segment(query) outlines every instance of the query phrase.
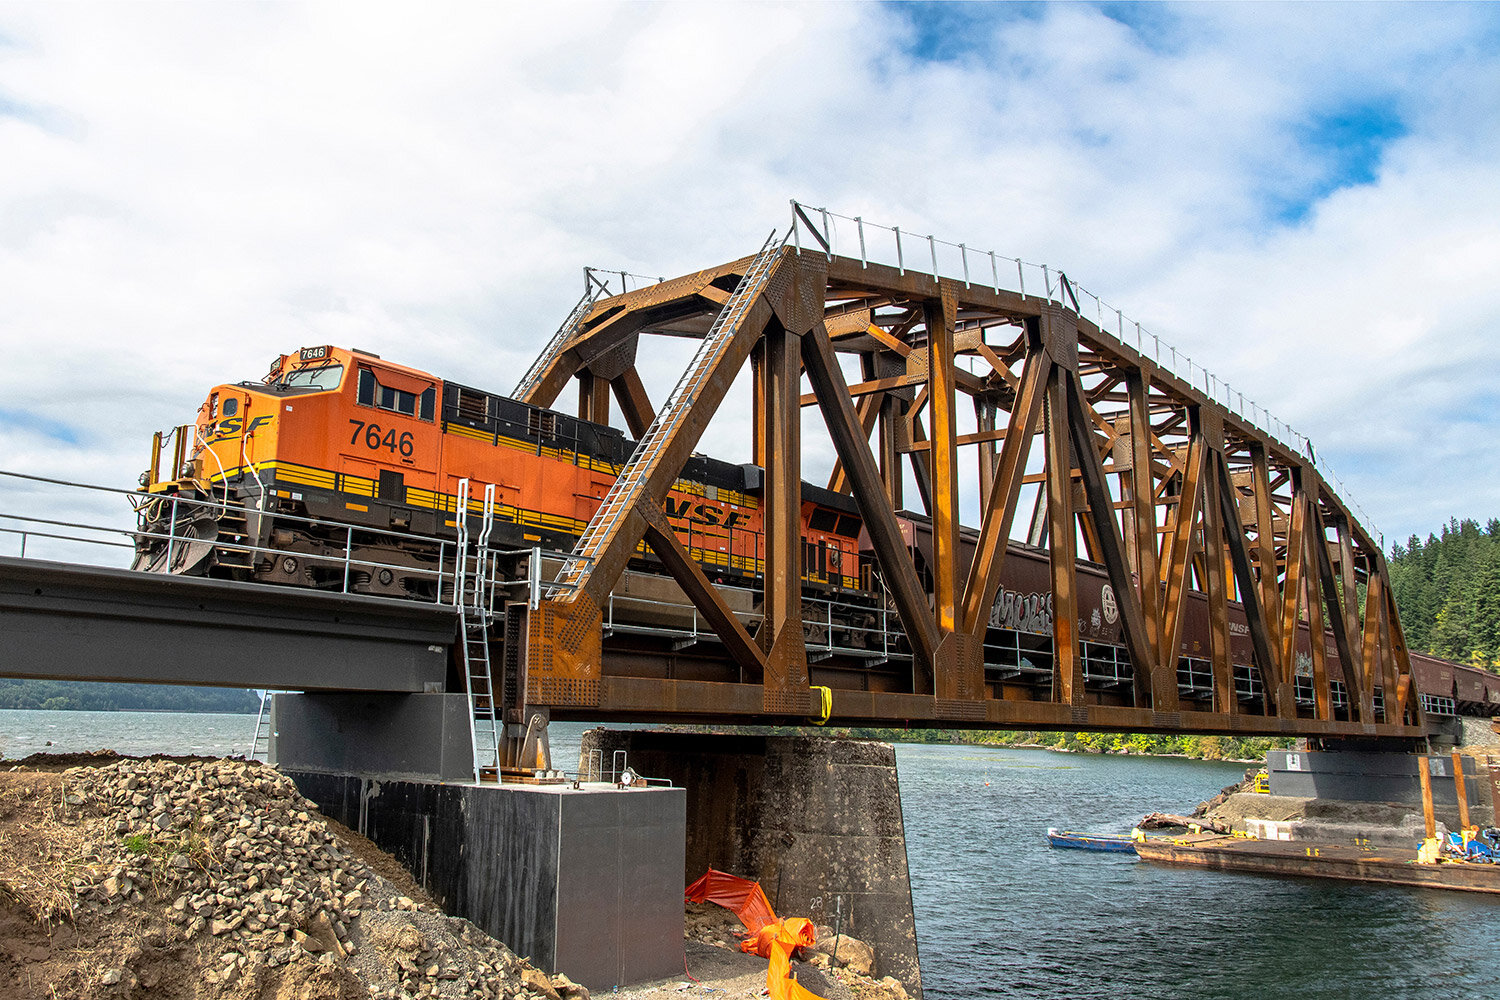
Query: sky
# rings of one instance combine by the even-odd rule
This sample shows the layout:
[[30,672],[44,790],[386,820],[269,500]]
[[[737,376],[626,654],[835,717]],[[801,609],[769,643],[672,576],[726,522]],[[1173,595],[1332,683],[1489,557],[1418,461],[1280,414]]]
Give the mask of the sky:
[[[507,392],[580,295],[585,265],[670,276],[746,255],[789,221],[789,199],[1063,269],[1309,437],[1388,544],[1460,517],[1500,516],[1500,394],[1493,372],[1500,331],[1500,13],[1497,5],[797,4],[6,4],[0,18],[0,469],[129,488],[146,465],[151,431],[190,421],[211,385],[259,377],[279,354],[307,344],[353,345],[470,385]],[[745,461],[743,421],[732,412],[701,450]],[[648,359],[647,382],[661,399],[677,359],[667,350]]]

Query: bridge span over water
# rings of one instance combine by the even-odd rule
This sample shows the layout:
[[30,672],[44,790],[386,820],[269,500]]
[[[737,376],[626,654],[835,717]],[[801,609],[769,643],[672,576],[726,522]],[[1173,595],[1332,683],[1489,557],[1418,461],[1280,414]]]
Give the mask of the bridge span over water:
[[[858,252],[836,245],[826,216],[795,205],[795,227],[751,256],[621,292],[598,276],[512,395],[533,411],[536,450],[550,448],[548,410],[574,382],[581,421],[608,424],[613,400],[634,444],[599,487],[587,523],[561,551],[496,551],[478,546],[484,505],[465,490],[452,511],[459,533],[434,538],[434,600],[398,601],[354,592],[372,569],[347,551],[340,593],[12,559],[0,560],[0,674],[257,686],[282,689],[464,694],[476,721],[475,740],[533,717],[697,722],[1103,730],[1419,740],[1427,727],[1380,545],[1322,473],[1305,443],[1207,373],[1180,375],[1156,347],[1059,273],[963,247],[946,267],[935,240],[896,236],[893,262],[874,251],[876,229],[858,224]],[[747,371],[754,461],[735,500],[760,511],[763,527],[748,544],[724,521],[690,524],[671,505],[702,436]],[[660,405],[652,404],[635,364],[644,337],[695,339],[693,359]],[[825,487],[804,482],[803,410],[818,412],[837,460]],[[844,514],[825,527],[858,540],[858,560],[842,565],[800,529],[807,504]],[[78,526],[32,512],[11,520],[10,532],[72,537]],[[442,432],[489,433],[472,412],[442,409]],[[281,557],[275,549],[243,545],[256,560]],[[959,524],[964,506],[981,512],[974,527]],[[491,767],[507,755],[496,735]]]

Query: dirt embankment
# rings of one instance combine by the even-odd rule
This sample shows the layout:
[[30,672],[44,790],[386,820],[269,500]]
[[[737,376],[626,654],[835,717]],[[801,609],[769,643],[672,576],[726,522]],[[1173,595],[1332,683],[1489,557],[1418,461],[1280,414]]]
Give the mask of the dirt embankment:
[[[286,777],[269,767],[244,761],[195,758],[132,759],[101,755],[34,756],[0,771],[0,1000],[101,1000],[130,997],[247,1000],[350,1000],[434,997],[504,1000],[588,1000],[588,991],[563,975],[549,976],[473,925],[442,913],[395,860],[364,838],[321,816]],[[687,914],[687,977],[619,990],[620,997],[711,996],[718,1000],[755,1000],[765,991],[766,961],[737,951],[737,920],[714,906]],[[845,937],[796,964],[802,984],[831,1000],[907,1000],[899,983],[869,978],[867,948]]]

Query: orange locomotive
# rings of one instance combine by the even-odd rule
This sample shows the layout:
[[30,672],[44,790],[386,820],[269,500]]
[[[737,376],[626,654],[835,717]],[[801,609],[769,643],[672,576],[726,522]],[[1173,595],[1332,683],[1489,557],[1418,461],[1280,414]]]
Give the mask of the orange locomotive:
[[[400,565],[431,570],[438,558],[429,538],[455,535],[460,480],[470,480],[470,511],[479,515],[485,485],[495,486],[493,547],[571,549],[629,457],[633,444],[618,430],[444,380],[361,351],[321,345],[278,357],[262,381],[215,386],[192,424],[178,430],[172,468],[162,470],[162,436],[141,484],[154,499],[142,506],[135,568],[317,587],[342,587],[347,524],[380,530],[353,537],[351,559],[384,564],[377,572],[356,572],[349,586],[358,592],[432,599],[435,576],[430,572],[401,573]],[[682,542],[710,575],[728,582],[756,577],[764,567],[758,469],[696,456],[690,460],[663,505]],[[860,588],[859,521],[850,498],[803,484],[804,579],[809,587],[830,592]],[[173,507],[170,496],[221,501],[221,506]],[[162,537],[169,527],[198,541],[170,547]],[[276,549],[274,558],[245,550],[249,547]],[[327,519],[340,525],[312,525],[300,518]]]

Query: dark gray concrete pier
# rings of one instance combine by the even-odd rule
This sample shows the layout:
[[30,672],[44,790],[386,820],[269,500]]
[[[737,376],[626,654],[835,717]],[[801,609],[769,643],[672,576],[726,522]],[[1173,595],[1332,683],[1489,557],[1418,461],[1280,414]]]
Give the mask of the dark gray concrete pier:
[[889,744],[821,737],[785,736],[740,736],[596,728],[583,735],[582,755],[601,754],[606,766],[621,749],[633,770],[650,777],[668,779],[687,790],[687,818],[684,879],[692,881],[711,867],[758,880],[780,917],[804,916],[864,940],[876,951],[876,976],[893,975],[915,997],[921,997],[920,972],[895,753]]

